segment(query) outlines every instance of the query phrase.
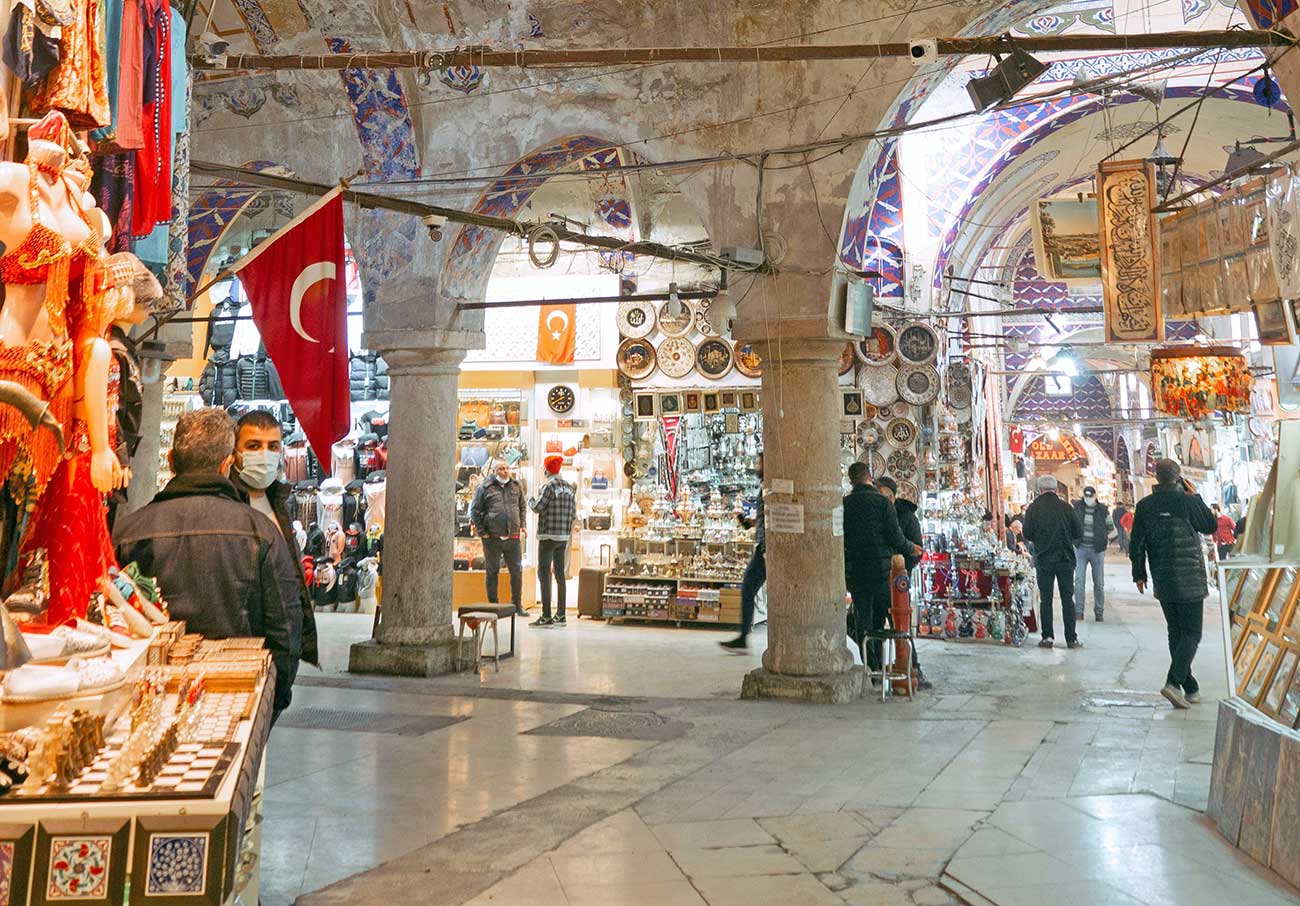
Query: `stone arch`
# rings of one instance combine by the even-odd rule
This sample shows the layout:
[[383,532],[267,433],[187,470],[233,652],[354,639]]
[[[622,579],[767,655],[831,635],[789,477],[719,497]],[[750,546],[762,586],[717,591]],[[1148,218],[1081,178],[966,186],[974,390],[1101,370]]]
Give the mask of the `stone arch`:
[[[188,222],[188,240],[187,269],[191,290],[201,289],[203,275],[214,252],[229,229],[265,190],[258,189],[236,190],[212,189],[197,197],[191,207]],[[260,172],[279,169],[287,176],[295,175],[275,162],[263,160],[247,161],[242,167]],[[222,186],[236,186],[232,181],[216,178],[215,183]]]
[[[549,175],[576,167],[593,170],[608,168],[631,156],[620,143],[602,136],[587,134],[572,134],[543,145],[523,156],[483,192],[473,208],[473,212],[499,217],[513,217],[524,207]],[[483,301],[494,258],[506,236],[499,231],[467,224],[456,232],[442,270],[440,285],[443,297],[454,303],[464,301]],[[462,323],[464,329],[477,329],[481,324],[481,313],[476,324]]]

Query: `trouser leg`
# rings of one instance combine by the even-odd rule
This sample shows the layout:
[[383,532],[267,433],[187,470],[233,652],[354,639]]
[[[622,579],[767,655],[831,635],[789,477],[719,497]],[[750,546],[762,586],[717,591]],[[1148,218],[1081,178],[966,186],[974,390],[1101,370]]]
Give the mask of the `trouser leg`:
[[1203,628],[1203,601],[1190,602],[1160,602],[1168,623],[1171,663],[1166,682],[1190,694],[1199,691],[1199,685],[1191,672],[1191,665],[1198,648]]
[[550,619],[552,615],[551,605],[552,599],[551,581],[553,568],[553,558],[551,554],[555,542],[541,539],[538,543],[538,576],[543,619]]
[[1052,568],[1047,566],[1040,566],[1037,570],[1036,576],[1040,598],[1040,632],[1042,639],[1049,640],[1054,638],[1053,620],[1053,602],[1055,574]]
[[742,601],[742,619],[741,636],[747,636],[753,626],[757,594],[766,582],[766,569],[764,545],[756,545],[742,579],[741,597]]
[[1057,580],[1062,601],[1062,615],[1064,626],[1065,636],[1067,643],[1077,641],[1075,604],[1073,600],[1073,581],[1075,570],[1071,564],[1063,564],[1057,571]]
[[1089,549],[1076,546],[1076,562],[1074,572],[1074,585],[1073,592],[1075,601],[1080,608],[1086,599],[1086,586],[1088,566],[1090,562]]
[[[867,599],[868,603],[867,628],[876,632],[883,630],[889,613],[890,597],[888,575],[883,576],[870,576],[867,580]],[[882,662],[882,642],[877,639],[869,642],[867,651],[868,665],[873,670],[880,670]]]
[[1094,598],[1094,613],[1100,615],[1104,613],[1105,598],[1104,593],[1104,573],[1105,551],[1093,551],[1091,562]]
[[522,586],[521,539],[507,539],[502,542],[502,552],[510,577],[512,601],[516,608],[520,608],[522,597]]
[[554,542],[555,546],[552,554],[554,562],[554,570],[556,585],[556,616],[562,618],[566,615],[567,584],[566,565],[568,542]]
[[502,542],[498,539],[483,539],[482,543],[484,555],[485,587],[488,602],[495,604],[498,603],[498,580],[502,554]]

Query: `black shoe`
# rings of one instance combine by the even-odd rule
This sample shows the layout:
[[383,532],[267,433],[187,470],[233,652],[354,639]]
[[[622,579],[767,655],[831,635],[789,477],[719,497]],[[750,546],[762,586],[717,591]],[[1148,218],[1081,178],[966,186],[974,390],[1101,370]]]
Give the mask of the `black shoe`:
[[1095,621],[1101,623],[1099,622],[1104,622],[1104,617],[1103,613],[1099,611],[1095,613]]
[[519,616],[529,616],[529,611],[520,605],[516,607],[515,615]]
[[556,616],[552,621],[554,625],[559,626],[563,626],[567,625],[566,616]]
[[1038,647],[1042,648],[1049,649],[1054,647],[1053,639],[1049,638],[1044,638],[1038,643]]
[[921,675],[915,684],[915,688],[920,691],[927,691],[933,689],[933,683],[923,675]]
[[1084,647],[1083,643],[1080,639],[1076,639],[1071,641],[1067,641],[1067,648],[1072,650],[1076,649],[1080,649]]
[[737,653],[742,653],[747,651],[747,638],[744,636],[740,636],[735,639],[725,642],[719,642],[720,647],[728,652]]
[[554,625],[554,621],[550,618],[543,616],[532,622],[530,625],[534,627],[549,627]]

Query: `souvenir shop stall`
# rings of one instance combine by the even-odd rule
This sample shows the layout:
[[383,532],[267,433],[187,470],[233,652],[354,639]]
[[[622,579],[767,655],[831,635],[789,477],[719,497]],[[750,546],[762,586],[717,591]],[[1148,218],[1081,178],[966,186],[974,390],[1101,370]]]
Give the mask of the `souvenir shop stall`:
[[0,192],[16,201],[0,217],[5,307],[14,309],[0,342],[0,633],[0,889],[7,904],[42,904],[67,900],[140,904],[253,902],[257,899],[261,768],[273,700],[274,670],[260,639],[205,640],[169,617],[165,590],[133,564],[117,564],[108,532],[108,508],[129,477],[124,465],[138,439],[141,382],[159,379],[128,337],[135,324],[178,305],[184,296],[167,266],[168,232],[172,219],[173,155],[182,188],[186,85],[183,18],[162,3],[141,3],[141,28],[123,29],[122,6],[75,3],[14,4],[7,16],[0,129],[7,137]]
[[582,572],[579,587],[580,613],[609,619],[667,621],[678,623],[738,624],[741,620],[739,583],[753,548],[752,522],[761,485],[755,468],[762,452],[761,361],[750,344],[731,341],[723,324],[710,320],[711,299],[689,300],[671,298],[661,303],[631,300],[620,303],[617,315],[619,332],[617,404],[622,417],[617,434],[617,468],[626,488],[618,505],[620,521],[610,564]]

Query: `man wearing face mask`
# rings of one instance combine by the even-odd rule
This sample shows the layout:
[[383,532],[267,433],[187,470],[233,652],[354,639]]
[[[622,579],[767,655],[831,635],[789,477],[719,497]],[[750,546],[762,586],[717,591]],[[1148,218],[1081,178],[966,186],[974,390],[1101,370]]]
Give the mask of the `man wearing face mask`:
[[233,422],[223,409],[212,407],[182,414],[175,427],[170,458],[174,477],[149,505],[119,519],[112,535],[119,563],[137,562],[143,574],[155,576],[169,603],[173,619],[184,620],[189,630],[212,639],[253,636],[262,638],[276,666],[275,715],[288,706],[301,650],[301,585],[287,543],[273,522],[246,506],[228,476],[235,459]]
[[1074,603],[1078,620],[1082,621],[1084,616],[1087,572],[1091,566],[1093,583],[1094,616],[1097,622],[1104,622],[1104,570],[1105,552],[1108,544],[1109,518],[1108,508],[1098,500],[1095,487],[1087,486],[1084,490],[1083,498],[1073,503],[1074,510],[1083,528],[1082,536],[1076,544],[1076,563]]
[[251,410],[238,419],[235,429],[235,463],[229,478],[251,507],[274,521],[288,544],[301,585],[302,633],[302,660],[319,668],[317,631],[309,586],[303,573],[301,548],[289,510],[288,502],[293,491],[292,486],[281,478],[283,436],[280,422],[266,410]]

